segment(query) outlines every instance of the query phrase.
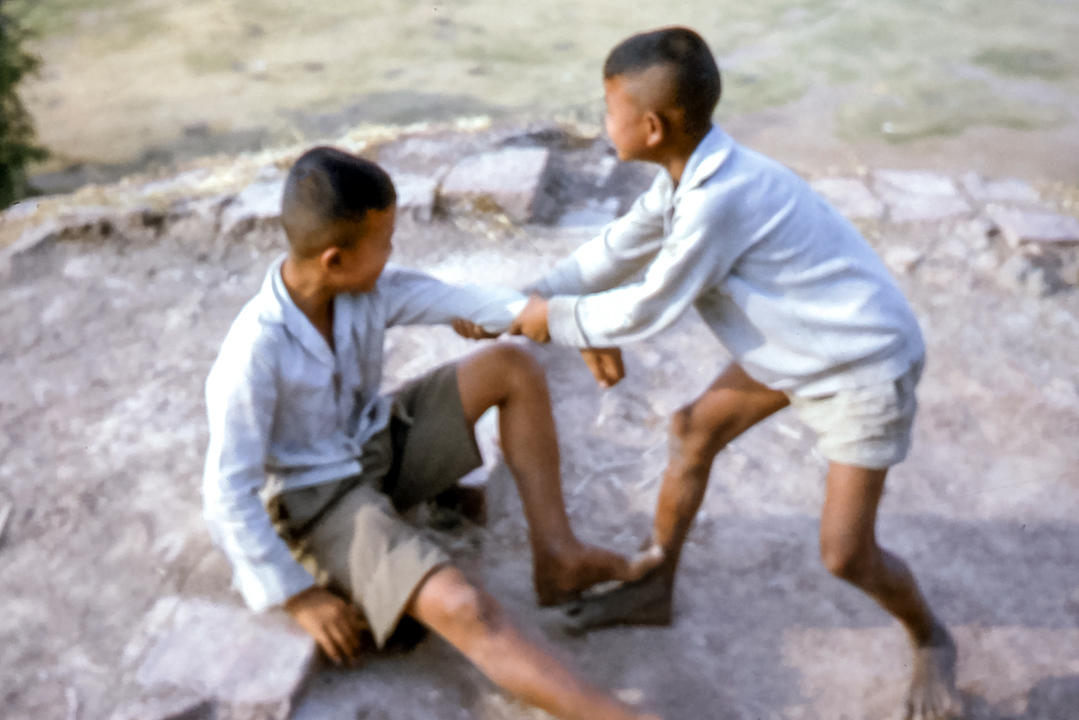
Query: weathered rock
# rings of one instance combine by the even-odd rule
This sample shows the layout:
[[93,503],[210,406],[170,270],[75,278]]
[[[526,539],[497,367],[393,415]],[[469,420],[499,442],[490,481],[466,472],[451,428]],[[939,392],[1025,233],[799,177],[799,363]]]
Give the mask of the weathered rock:
[[215,195],[209,197],[193,198],[176,201],[170,206],[167,217],[168,230],[171,235],[184,238],[199,238],[210,242],[217,234],[223,210],[234,198],[230,195]]
[[999,229],[1012,247],[1017,247],[1022,244],[1057,245],[1079,244],[1079,219],[1069,216],[1050,213],[1026,211],[999,205],[992,205],[986,208],[986,213]]
[[45,198],[38,197],[34,198],[27,198],[19,201],[0,213],[0,220],[23,220],[31,217],[36,213],[41,202]]
[[20,266],[31,257],[49,246],[59,238],[62,227],[56,222],[49,222],[25,230],[16,242],[7,247],[0,250],[0,278],[5,278],[20,271]]
[[612,221],[617,217],[617,213],[620,202],[617,197],[610,197],[603,200],[590,198],[576,206],[571,206],[559,217],[558,225],[562,227],[594,227],[604,225]]
[[1057,290],[1064,284],[1059,275],[1059,259],[1051,256],[1030,256],[1020,253],[1006,260],[998,270],[998,280],[1005,287],[1025,293],[1033,297],[1045,297]]
[[485,203],[492,203],[514,222],[523,223],[548,220],[557,209],[546,190],[550,152],[547,148],[527,147],[523,148],[508,148],[465,158],[453,167],[443,182],[439,192],[439,201],[449,209],[457,207],[483,209]]
[[171,686],[188,690],[202,697],[213,698],[232,705],[257,706],[273,717],[287,717],[293,699],[302,688],[315,659],[315,644],[312,638],[285,616],[269,615],[256,617],[244,609],[197,599],[188,599],[180,602],[173,613],[171,627],[159,636],[136,672],[136,681],[149,688]]
[[434,176],[406,173],[391,173],[397,194],[397,211],[398,217],[406,216],[420,222],[429,222],[432,218],[438,190],[438,177]]
[[961,176],[960,180],[967,193],[976,201],[984,204],[994,202],[1035,203],[1040,200],[1039,194],[1029,183],[1014,178],[996,181],[989,181],[977,173],[969,172]]
[[150,695],[134,702],[126,703],[112,713],[109,720],[218,720],[214,700],[185,690],[173,690]]
[[208,168],[197,168],[165,178],[146,183],[139,189],[139,193],[146,198],[173,195],[177,193],[190,192],[196,188],[198,184],[211,176],[213,172]]
[[465,157],[490,149],[490,143],[479,136],[468,134],[460,134],[451,136],[411,136],[387,144],[378,148],[377,161],[396,179],[398,173],[442,177],[457,163]]
[[914,248],[906,246],[893,246],[886,249],[882,254],[882,258],[887,266],[894,271],[898,273],[905,274],[910,273],[924,257],[920,251]]
[[254,229],[267,226],[280,218],[284,178],[258,181],[250,185],[238,194],[224,209],[221,215],[220,231],[224,237],[235,238],[245,234]]
[[849,219],[880,219],[884,213],[884,205],[870,191],[862,181],[852,178],[821,178],[811,183],[812,187]]
[[972,208],[960,195],[953,181],[948,177],[931,172],[919,171],[882,170],[873,173],[873,189],[889,208],[889,220],[896,222],[919,222],[934,221],[970,213]]

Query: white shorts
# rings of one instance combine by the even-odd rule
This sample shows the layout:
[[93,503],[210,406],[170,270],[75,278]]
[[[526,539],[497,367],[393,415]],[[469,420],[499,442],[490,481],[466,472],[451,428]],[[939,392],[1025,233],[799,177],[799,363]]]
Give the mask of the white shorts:
[[838,392],[828,396],[808,398],[791,395],[791,404],[803,422],[818,434],[818,449],[829,461],[851,466],[873,469],[887,468],[900,462],[906,457],[911,443],[911,432],[917,405],[915,390],[924,366],[924,360],[919,360],[905,373],[894,380]]

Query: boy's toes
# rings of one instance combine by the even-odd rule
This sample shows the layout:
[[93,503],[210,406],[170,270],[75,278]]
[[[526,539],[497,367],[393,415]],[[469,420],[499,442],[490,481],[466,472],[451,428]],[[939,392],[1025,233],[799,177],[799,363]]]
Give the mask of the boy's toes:
[[963,716],[963,702],[956,685],[956,670],[957,653],[954,641],[941,624],[934,631],[934,637],[930,644],[914,648],[914,658],[910,688],[908,692],[904,720],[956,720]]
[[634,578],[630,562],[622,555],[594,546],[582,545],[577,552],[544,559],[537,555],[534,579],[538,602],[542,606],[553,606],[572,601],[580,597],[581,592],[598,584],[611,581],[622,581]]

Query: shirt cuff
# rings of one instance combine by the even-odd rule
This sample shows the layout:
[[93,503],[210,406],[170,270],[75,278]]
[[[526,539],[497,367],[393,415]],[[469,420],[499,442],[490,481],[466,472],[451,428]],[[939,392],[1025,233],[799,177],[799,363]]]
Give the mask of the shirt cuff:
[[577,318],[577,306],[581,296],[569,295],[552,296],[548,301],[547,323],[552,342],[558,345],[581,348],[592,347],[580,328]]
[[246,563],[237,563],[235,567],[235,583],[248,606],[255,612],[261,612],[273,607],[282,605],[290,598],[314,585],[316,579],[301,565],[290,556],[286,558],[278,558],[274,561],[269,559]]

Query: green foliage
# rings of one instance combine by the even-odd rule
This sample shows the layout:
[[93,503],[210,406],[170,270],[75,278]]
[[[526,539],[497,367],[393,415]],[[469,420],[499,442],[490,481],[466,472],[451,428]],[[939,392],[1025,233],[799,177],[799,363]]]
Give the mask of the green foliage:
[[47,155],[46,149],[35,145],[35,134],[31,118],[18,96],[18,84],[28,74],[36,69],[40,61],[37,57],[24,50],[23,44],[26,34],[15,17],[5,9],[5,0],[0,0],[0,209],[7,207],[27,191],[26,165],[30,162],[44,159]]

